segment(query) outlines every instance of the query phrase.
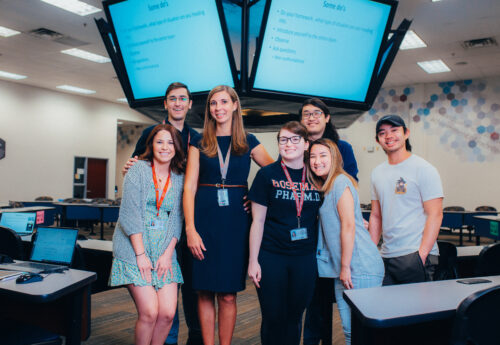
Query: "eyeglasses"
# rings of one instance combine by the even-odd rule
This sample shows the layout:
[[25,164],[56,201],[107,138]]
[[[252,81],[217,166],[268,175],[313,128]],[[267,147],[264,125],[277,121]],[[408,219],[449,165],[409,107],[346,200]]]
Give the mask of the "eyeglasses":
[[316,110],[311,112],[307,111],[304,111],[302,115],[304,118],[308,118],[312,117],[316,119],[320,117],[323,113],[323,112],[319,110]]
[[184,96],[177,97],[173,96],[169,97],[168,96],[168,100],[172,102],[176,102],[178,100],[181,102],[186,102],[190,99],[188,97]]
[[302,137],[297,135],[298,136],[286,137],[282,136],[278,138],[278,141],[279,145],[286,145],[289,140],[292,144],[297,144],[301,142]]

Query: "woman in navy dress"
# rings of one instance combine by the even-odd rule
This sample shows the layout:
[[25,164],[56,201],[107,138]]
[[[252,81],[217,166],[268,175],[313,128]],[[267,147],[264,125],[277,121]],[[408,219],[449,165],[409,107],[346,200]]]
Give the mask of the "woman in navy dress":
[[215,343],[215,297],[217,297],[218,309],[219,341],[221,345],[230,345],[236,319],[236,292],[244,290],[248,256],[248,239],[250,218],[244,207],[244,198],[247,192],[247,180],[252,158],[260,167],[274,162],[264,148],[254,136],[244,131],[239,97],[231,87],[222,85],[211,90],[206,105],[204,127],[202,137],[197,138],[198,145],[190,146],[184,191],[184,206],[188,246],[196,259],[193,263],[192,280],[194,289],[198,291],[198,309],[204,344],[210,345]]

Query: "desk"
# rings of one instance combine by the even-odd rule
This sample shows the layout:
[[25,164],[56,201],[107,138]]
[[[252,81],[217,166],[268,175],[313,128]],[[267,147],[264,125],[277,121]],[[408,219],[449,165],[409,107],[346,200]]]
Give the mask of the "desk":
[[[97,275],[97,279],[92,285],[91,294],[96,293],[110,289],[108,285],[109,277],[111,271],[112,261],[113,260],[112,241],[88,239],[89,240],[78,240],[77,243],[81,248],[81,253],[83,257],[84,269],[88,271],[95,272]],[[31,252],[31,239],[32,235],[21,236],[22,239],[25,255],[27,258]]]
[[475,227],[476,234],[478,237],[483,236],[498,240],[500,239],[499,229],[500,223],[500,218],[496,215],[482,215],[473,217],[473,223]]
[[6,208],[10,208],[10,204],[8,203],[0,202],[0,209]]
[[119,210],[120,206],[114,206],[106,204],[89,204],[67,203],[58,203],[54,204],[62,207],[62,218],[64,223],[67,220],[92,220],[100,222],[100,239],[103,240],[104,227],[104,222],[116,222],[118,219]]
[[486,278],[492,281],[491,283],[474,284],[470,285],[457,283],[456,280],[450,280],[379,287],[344,291],[344,297],[351,308],[352,322],[352,344],[395,344],[424,343],[429,344],[436,336],[435,332],[430,333],[429,328],[438,328],[437,332],[444,338],[439,341],[446,340],[451,334],[451,328],[457,308],[461,301],[474,292],[500,284],[500,276],[491,276]]
[[37,226],[49,226],[53,225],[56,214],[56,207],[52,206],[29,206],[31,207],[12,208],[4,209],[0,209],[0,213],[17,212],[33,212],[44,211],[44,222],[41,224],[37,224]]
[[80,344],[80,340],[86,340],[90,335],[91,306],[90,301],[90,284],[96,280],[96,273],[71,269],[61,274],[51,274],[45,277],[43,281],[26,284],[18,284],[13,280],[0,282],[0,291],[1,319],[7,319],[16,320],[35,325],[66,337],[66,345]]

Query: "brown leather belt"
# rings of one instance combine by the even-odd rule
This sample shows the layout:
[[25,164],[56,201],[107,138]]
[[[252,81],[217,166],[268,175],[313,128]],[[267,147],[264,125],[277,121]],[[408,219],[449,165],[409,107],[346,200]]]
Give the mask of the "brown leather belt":
[[248,188],[248,186],[246,185],[228,185],[217,183],[219,184],[199,184],[199,186],[205,186],[221,188]]

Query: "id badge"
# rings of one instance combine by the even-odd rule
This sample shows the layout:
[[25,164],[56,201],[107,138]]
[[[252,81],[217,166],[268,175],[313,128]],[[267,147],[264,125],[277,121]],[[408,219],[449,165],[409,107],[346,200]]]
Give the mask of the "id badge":
[[163,230],[165,226],[165,223],[162,221],[157,219],[153,219],[155,220],[152,220],[150,225],[151,229],[156,230]]
[[228,190],[226,189],[218,189],[217,192],[218,202],[219,206],[229,206]]
[[307,228],[298,228],[290,230],[291,240],[292,241],[294,241],[306,239],[308,238],[307,232]]

